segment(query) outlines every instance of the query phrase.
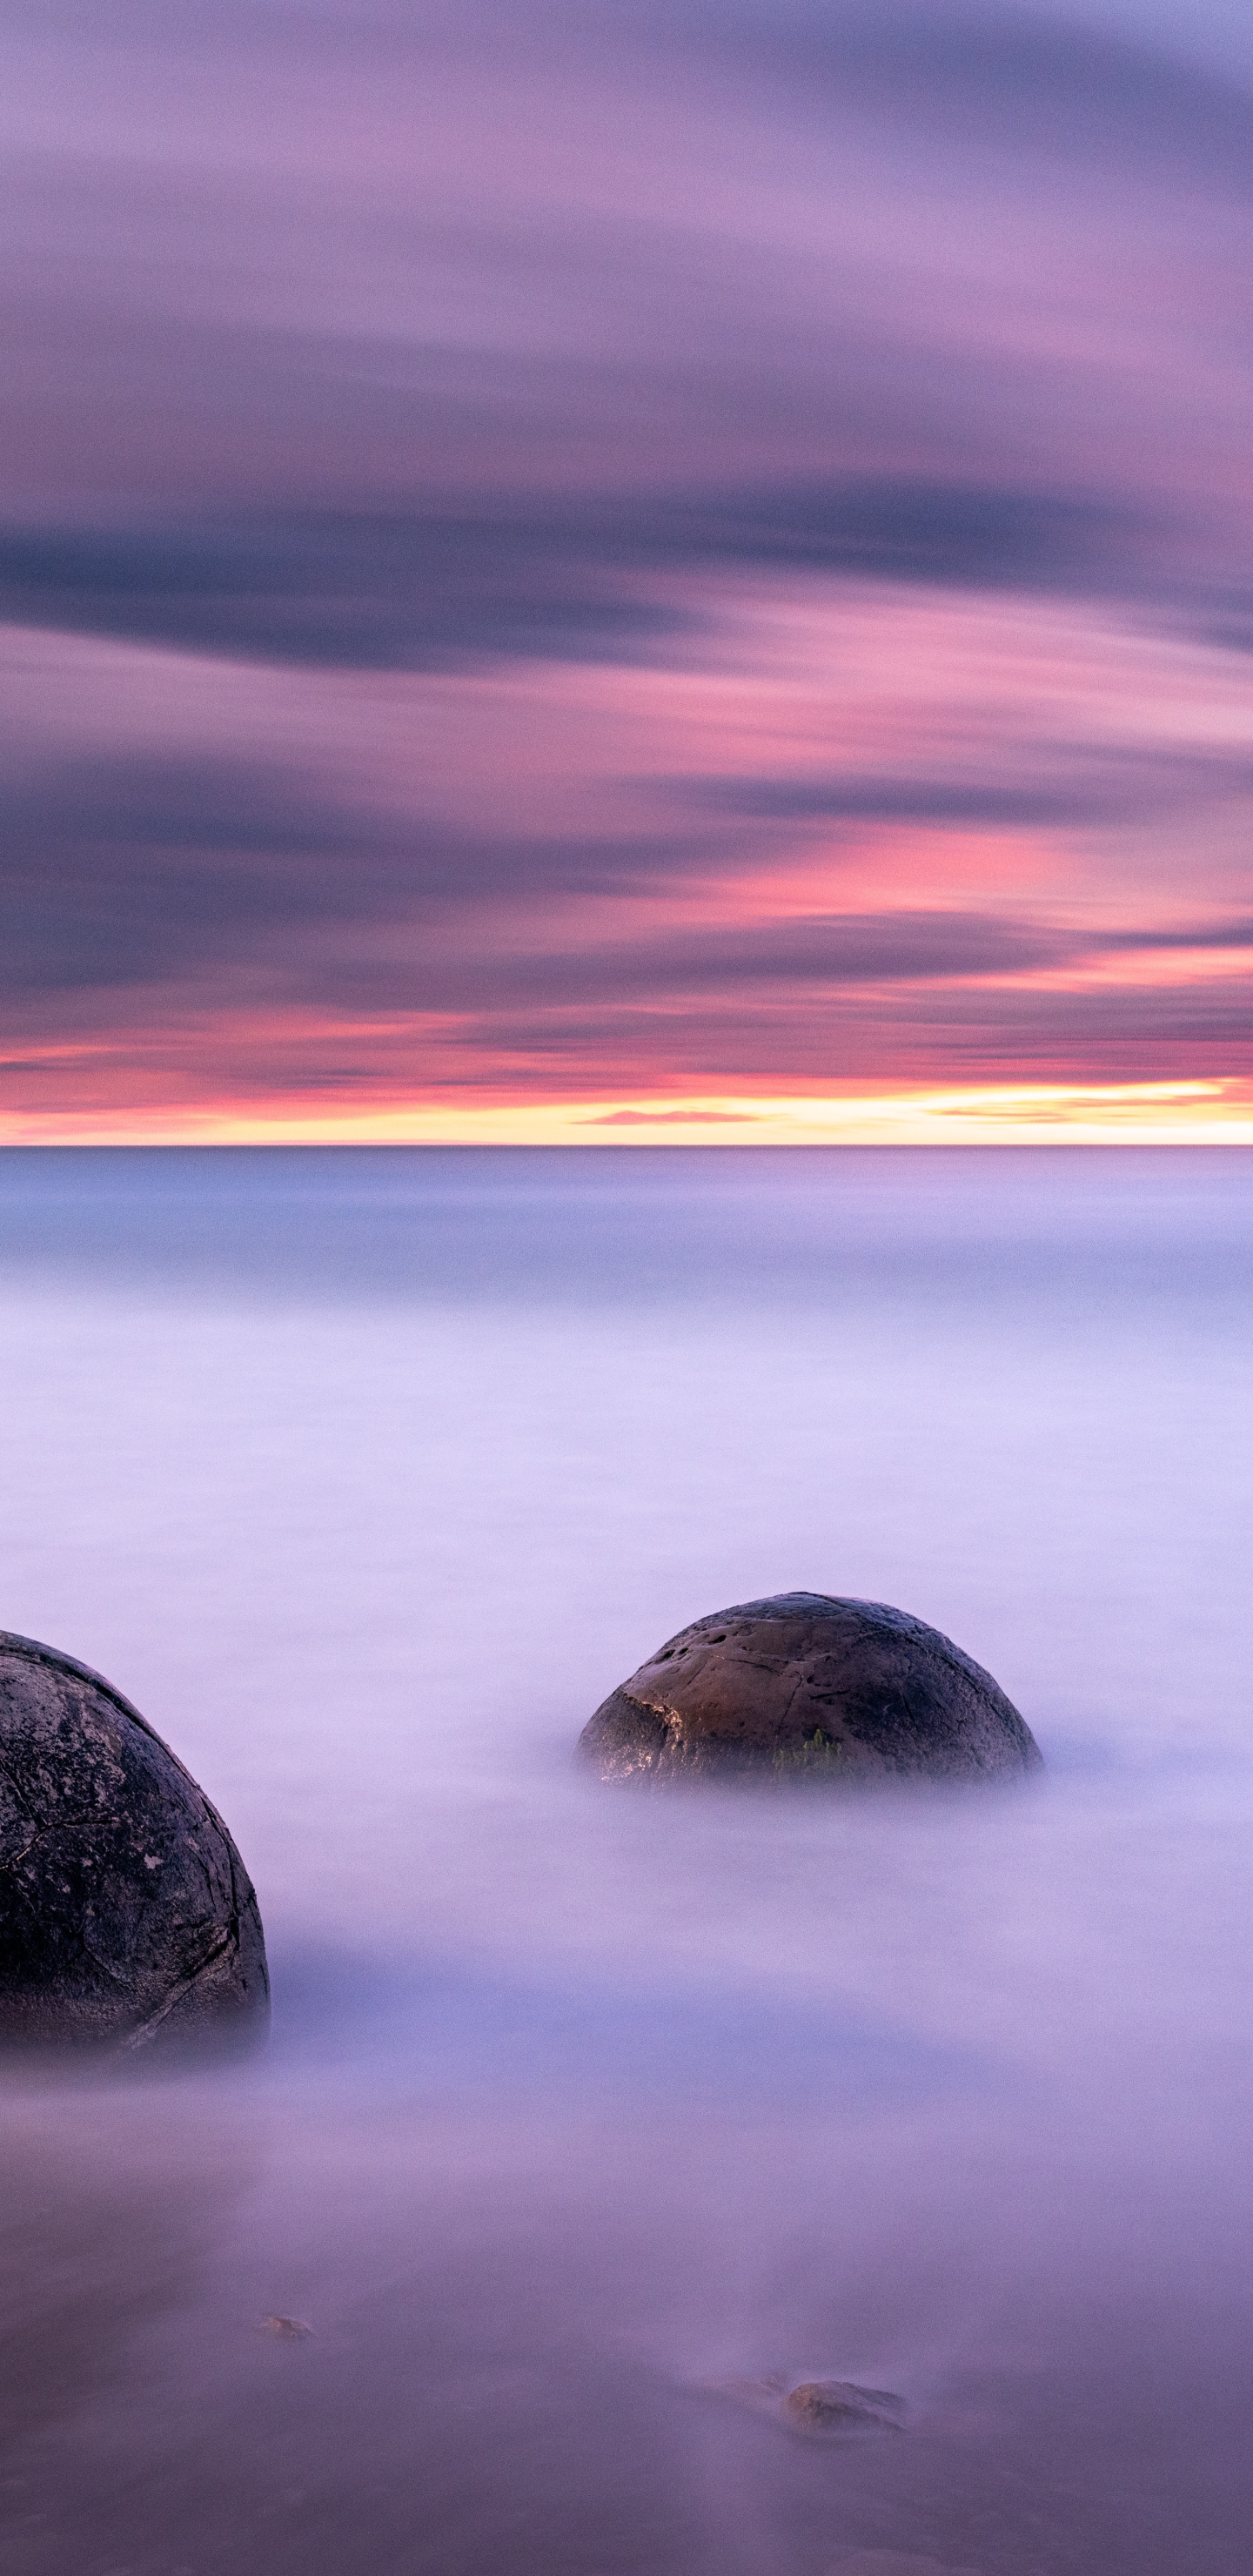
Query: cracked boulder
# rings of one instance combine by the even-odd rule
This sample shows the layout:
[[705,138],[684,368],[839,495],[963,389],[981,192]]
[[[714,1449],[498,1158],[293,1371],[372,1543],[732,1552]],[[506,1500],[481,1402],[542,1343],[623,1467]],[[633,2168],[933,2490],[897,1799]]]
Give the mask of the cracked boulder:
[[162,2041],[258,2032],[268,2019],[269,1989],[262,1927],[254,1889],[223,1821],[185,1768],[138,1712],[96,1672],[49,1647],[0,1631],[0,2036],[37,2041],[84,2040],[131,2051]]
[[1041,1767],[1041,1757],[1027,1724],[990,1675],[939,1631],[888,1605],[803,1593],[791,1593],[744,1604],[700,1619],[669,1640],[597,1709],[580,1735],[579,1752],[605,1780],[741,1773],[834,1782],[918,1775],[955,1779],[1021,1774]]

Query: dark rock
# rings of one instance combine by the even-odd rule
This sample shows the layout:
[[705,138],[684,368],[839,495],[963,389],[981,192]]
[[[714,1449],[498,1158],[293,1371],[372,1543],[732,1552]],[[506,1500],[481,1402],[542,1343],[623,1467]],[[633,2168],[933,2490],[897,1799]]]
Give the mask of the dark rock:
[[268,2018],[269,1986],[261,1921],[254,1890],[224,1823],[189,1774],[145,1720],[109,1683],[74,1659],[28,1639],[0,1632],[0,2036],[40,2041],[82,2039],[135,2050],[159,2039],[256,2031]]
[[865,2389],[851,2383],[826,2381],[804,2383],[790,2390],[782,2401],[787,2418],[799,2429],[826,2436],[885,2430],[900,2431],[904,2414],[903,2402],[890,2392]]
[[676,1635],[602,1704],[582,1731],[579,1750],[605,1780],[736,1772],[843,1781],[909,1774],[961,1778],[1023,1773],[1040,1767],[1041,1757],[1027,1725],[989,1674],[938,1631],[887,1605],[792,1592],[704,1617]]

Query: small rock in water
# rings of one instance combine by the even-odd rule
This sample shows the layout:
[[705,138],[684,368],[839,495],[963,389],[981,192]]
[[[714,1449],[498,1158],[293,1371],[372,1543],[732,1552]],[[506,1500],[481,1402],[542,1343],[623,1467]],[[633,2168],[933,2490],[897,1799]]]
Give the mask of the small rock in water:
[[1022,1774],[1041,1767],[1041,1757],[1028,1726],[990,1675],[939,1631],[887,1604],[792,1592],[744,1604],[700,1619],[674,1636],[602,1703],[582,1731],[578,1750],[604,1780],[741,1773],[837,1783],[907,1775],[966,1778]]
[[833,2562],[826,2572],[826,2576],[980,2576],[980,2571],[969,2567],[955,2567],[932,2557],[906,2552],[873,2548],[842,2555]]
[[261,2319],[259,2329],[278,2339],[301,2340],[311,2337],[314,2331],[311,2325],[302,2319],[272,2314]]
[[100,1675],[51,1647],[0,1631],[0,2037],[40,2042],[82,2040],[134,2051],[154,2042],[260,2031],[268,2020],[269,1986],[262,1927],[254,1889],[226,1827],[188,1772],[137,1711]]
[[900,2430],[904,2413],[903,2401],[890,2392],[865,2389],[852,2383],[828,2381],[803,2383],[792,2389],[782,2400],[787,2417],[803,2431],[826,2435],[889,2429]]

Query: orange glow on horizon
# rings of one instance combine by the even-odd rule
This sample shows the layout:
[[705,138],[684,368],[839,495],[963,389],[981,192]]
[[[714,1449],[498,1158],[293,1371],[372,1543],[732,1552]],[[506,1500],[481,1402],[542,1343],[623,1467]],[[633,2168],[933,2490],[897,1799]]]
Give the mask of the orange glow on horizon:
[[209,1104],[139,1112],[102,1108],[84,1114],[11,1116],[0,1121],[0,1146],[287,1145],[767,1145],[1253,1145],[1253,1083],[1198,1081],[1096,1085],[1027,1083],[934,1090],[766,1098],[741,1095],[601,1101],[519,1102],[507,1099],[360,1102],[354,1106],[287,1097],[258,1105]]

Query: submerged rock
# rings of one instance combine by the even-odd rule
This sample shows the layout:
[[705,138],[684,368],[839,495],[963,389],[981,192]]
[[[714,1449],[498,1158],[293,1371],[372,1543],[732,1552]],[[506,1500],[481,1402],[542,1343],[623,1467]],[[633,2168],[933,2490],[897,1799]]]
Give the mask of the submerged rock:
[[787,2418],[802,2430],[826,2436],[878,2430],[901,2430],[905,2411],[903,2401],[891,2392],[866,2389],[849,2382],[822,2381],[802,2383],[788,2392],[782,2401]]
[[904,2430],[907,2411],[904,2400],[892,2392],[866,2388],[852,2382],[827,2380],[793,2384],[778,2374],[756,2379],[740,2379],[711,2383],[711,2393],[729,2397],[795,2432],[827,2439]]
[[134,2050],[167,2038],[257,2030],[268,2018],[269,1988],[262,1926],[254,1890],[225,1824],[181,1763],[134,1708],[97,1673],[49,1647],[0,1631],[0,2036],[41,2041],[82,2039]]
[[957,1778],[1023,1773],[1041,1766],[1041,1755],[1025,1722],[989,1674],[937,1630],[886,1604],[792,1592],[714,1613],[679,1632],[602,1703],[582,1731],[578,1750],[604,1780],[736,1772],[838,1781],[913,1774]]
[[842,2555],[833,2562],[826,2572],[826,2576],[981,2576],[981,2571],[970,2567],[957,2567],[927,2555],[873,2548]]

